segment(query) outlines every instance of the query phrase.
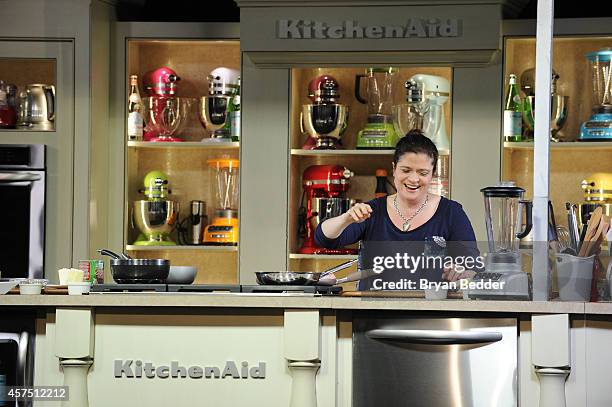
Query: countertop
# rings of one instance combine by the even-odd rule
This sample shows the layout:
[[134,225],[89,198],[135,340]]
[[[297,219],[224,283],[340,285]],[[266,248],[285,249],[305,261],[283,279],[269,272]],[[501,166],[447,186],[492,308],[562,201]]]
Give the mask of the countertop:
[[0,295],[0,306],[49,307],[166,307],[179,308],[183,307],[196,308],[293,308],[343,310],[389,310],[434,311],[484,312],[597,314],[612,314],[612,303],[557,302],[468,300],[449,299],[445,300],[433,300],[402,298],[371,298],[328,296],[317,296],[305,294],[243,294],[221,293],[106,293],[79,296],[59,295]]

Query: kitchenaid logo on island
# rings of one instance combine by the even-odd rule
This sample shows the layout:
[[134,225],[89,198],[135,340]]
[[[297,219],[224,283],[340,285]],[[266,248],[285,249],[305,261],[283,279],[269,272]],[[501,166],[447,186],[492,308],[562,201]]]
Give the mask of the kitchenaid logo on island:
[[277,21],[277,38],[282,39],[348,39],[361,38],[372,39],[395,38],[425,38],[448,37],[461,37],[462,20],[451,18],[446,19],[432,18],[411,18],[403,25],[367,25],[361,26],[358,21],[347,20],[340,24],[331,24],[314,20],[291,20],[283,19]]
[[240,379],[265,379],[266,375],[266,363],[260,361],[256,366],[249,366],[248,362],[244,361],[239,364],[234,361],[227,361],[224,366],[198,366],[200,365],[184,366],[180,365],[178,361],[171,361],[169,365],[156,365],[147,361],[127,359],[127,360],[114,360],[114,378],[146,378],[150,379],[157,378],[164,379],[171,378],[212,379],[223,379],[227,378]]

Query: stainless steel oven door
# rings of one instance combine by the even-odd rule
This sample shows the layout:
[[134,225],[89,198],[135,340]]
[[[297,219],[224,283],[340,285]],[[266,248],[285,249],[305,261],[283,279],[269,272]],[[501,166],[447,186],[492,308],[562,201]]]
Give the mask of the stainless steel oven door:
[[0,213],[3,221],[0,227],[0,245],[3,249],[0,258],[0,277],[5,278],[16,278],[21,277],[42,278],[44,268],[45,204],[45,170],[28,170],[14,171],[0,170]]
[[388,407],[430,407],[434,406],[455,407],[504,407],[517,406],[517,320],[513,318],[487,318],[473,317],[459,318],[424,315],[416,316],[403,314],[402,317],[369,313],[356,315],[353,321],[354,332],[353,381],[353,407],[383,406]]
[[[29,332],[14,333],[0,332],[0,386],[31,386],[32,373],[31,370],[33,365],[29,359],[28,350],[30,346],[30,337]],[[0,406],[30,406],[32,402],[5,401],[0,395]],[[0,394],[6,394],[4,389],[0,389]]]

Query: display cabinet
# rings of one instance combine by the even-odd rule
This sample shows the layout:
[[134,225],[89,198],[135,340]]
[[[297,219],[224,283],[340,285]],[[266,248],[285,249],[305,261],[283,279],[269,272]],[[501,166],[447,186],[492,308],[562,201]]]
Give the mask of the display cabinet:
[[[13,110],[11,114],[3,114],[3,125],[0,129],[0,144],[42,144],[46,146],[47,185],[45,201],[47,217],[41,220],[45,225],[45,275],[54,279],[58,265],[71,265],[73,257],[72,248],[73,202],[74,186],[73,175],[75,158],[74,63],[74,44],[70,41],[40,41],[8,40],[0,40],[0,78],[4,83],[3,93],[4,107],[10,106]],[[12,115],[11,121],[5,121]]]
[[[361,81],[361,94],[366,97],[366,78],[357,79],[366,73],[368,67],[329,67],[291,68],[289,167],[288,237],[288,264],[290,270],[312,270],[321,271],[356,257],[351,247],[340,251],[327,252],[311,247],[312,241],[308,241],[310,234],[325,215],[318,213],[323,209],[337,216],[354,202],[366,202],[374,198],[377,184],[377,170],[384,170],[387,175],[386,189],[389,194],[393,193],[392,164],[394,148],[369,149],[362,146],[358,135],[368,122],[368,106],[356,98],[356,79]],[[304,107],[312,103],[308,93],[312,91],[311,81],[326,74],[337,81],[337,104],[344,106],[347,112],[346,127],[340,137],[339,145],[334,149],[312,149],[305,117]],[[337,166],[346,168],[350,173],[346,180],[347,186],[341,196],[347,202],[342,209],[333,207],[337,201],[327,202],[325,208],[307,208],[311,189],[303,185],[314,175],[306,172],[319,165],[325,165],[328,170]],[[419,74],[431,75],[446,80],[452,90],[452,67],[401,67],[393,74],[390,106],[406,104],[405,82]],[[441,170],[436,175],[436,180],[445,184],[443,193],[449,198],[450,148],[441,148],[438,166]],[[452,92],[442,105],[443,119],[439,118],[446,134],[450,140],[452,109]],[[333,196],[332,191],[322,191],[318,196]]]
[[[599,182],[612,174],[612,162],[609,157],[612,152],[612,138],[595,141],[582,141],[580,136],[581,132],[581,125],[589,120],[594,106],[593,95],[593,81],[586,55],[609,47],[612,43],[612,36],[596,34],[599,20],[585,21],[570,24],[566,21],[555,22],[557,31],[553,39],[553,56],[552,67],[555,73],[553,92],[564,99],[565,107],[553,100],[552,107],[551,128],[560,128],[555,136],[556,141],[550,142],[550,196],[558,224],[567,226],[565,202],[580,204],[586,200],[582,185],[583,181],[590,181],[596,173]],[[515,181],[526,190],[527,199],[531,199],[533,188],[533,141],[503,142],[502,166],[502,179]],[[518,35],[521,30],[520,25],[515,26],[508,24],[508,30],[517,35],[505,36],[504,61],[504,77],[506,82],[509,75],[513,73],[526,84],[525,71],[535,67],[535,37],[527,35],[528,31],[523,28],[524,35]],[[606,210],[610,216],[610,202],[604,202]],[[522,119],[525,123],[526,117],[525,113]]]
[[[164,258],[170,260],[171,264],[196,266],[198,270],[195,283],[236,283],[238,243],[216,244],[206,241],[196,244],[190,241],[191,230],[191,201],[204,201],[204,219],[210,223],[215,218],[216,194],[220,188],[222,194],[226,192],[225,187],[217,185],[216,173],[211,167],[211,162],[218,159],[231,161],[239,166],[239,142],[225,141],[209,143],[211,132],[202,125],[199,117],[200,97],[207,95],[209,90],[208,74],[218,66],[240,70],[240,53],[236,24],[212,24],[206,27],[194,24],[140,23],[119,23],[117,29],[116,47],[126,52],[116,74],[120,86],[116,87],[115,100],[116,108],[113,113],[115,124],[115,143],[117,150],[123,152],[125,159],[124,173],[115,175],[122,181],[120,200],[115,201],[115,208],[121,207],[121,234],[113,233],[115,245],[120,244],[120,249],[137,258]],[[149,101],[143,78],[149,72],[162,67],[170,68],[177,76],[175,97],[185,102],[180,125],[172,130],[173,136],[180,137],[183,142],[130,140],[127,136],[127,100],[130,75],[137,75],[144,108],[145,132],[154,120],[168,120],[168,116],[178,112],[169,111],[154,118],[148,110]],[[168,215],[168,232],[161,243],[148,242],[148,234],[138,222],[137,202],[151,200],[145,192],[144,179],[153,171],[159,171],[167,177],[168,195],[161,200],[174,202],[173,214]],[[159,98],[164,104],[167,99]],[[238,182],[237,175],[232,182]]]

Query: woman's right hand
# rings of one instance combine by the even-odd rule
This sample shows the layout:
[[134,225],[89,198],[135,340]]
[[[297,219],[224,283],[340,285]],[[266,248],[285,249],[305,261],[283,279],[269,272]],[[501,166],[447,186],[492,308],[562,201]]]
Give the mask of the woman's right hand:
[[361,223],[370,218],[372,213],[372,209],[370,205],[365,203],[357,203],[351,207],[345,214],[350,223]]

